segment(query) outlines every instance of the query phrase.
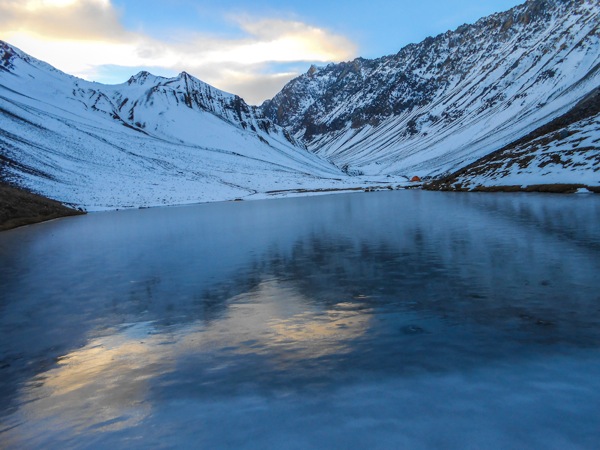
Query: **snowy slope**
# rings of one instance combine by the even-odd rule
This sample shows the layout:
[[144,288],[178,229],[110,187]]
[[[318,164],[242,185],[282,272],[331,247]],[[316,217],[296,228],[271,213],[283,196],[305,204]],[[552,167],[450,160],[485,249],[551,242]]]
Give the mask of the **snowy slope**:
[[186,203],[232,199],[276,189],[335,187],[353,183],[339,169],[298,145],[284,130],[265,118],[257,108],[249,107],[241,98],[218,90],[184,73],[170,80],[142,72],[123,84],[111,86],[88,82],[65,74],[5,43],[0,42],[0,176],[49,197],[90,210]]
[[481,173],[471,177],[461,177],[459,182],[462,182],[465,188],[469,185],[473,187],[480,186],[555,184],[583,184],[591,186],[600,186],[600,113],[591,118],[576,122],[558,134],[545,135],[527,144],[518,147],[511,152],[505,152],[502,158],[495,159],[496,165],[486,164]]
[[592,186],[594,191],[600,191],[600,88],[594,91],[568,112],[520,139],[440,180],[432,183],[431,188],[446,190],[480,190],[484,188],[503,186],[530,187],[534,185],[564,184]]
[[351,62],[311,68],[307,73],[292,81],[274,99],[262,105],[265,114],[277,123],[288,128],[312,150],[351,172],[431,175],[449,173],[501,148],[564,113],[600,84],[600,4],[595,0],[531,0],[506,12],[492,15],[477,22],[403,48],[398,54],[374,60],[357,59]]

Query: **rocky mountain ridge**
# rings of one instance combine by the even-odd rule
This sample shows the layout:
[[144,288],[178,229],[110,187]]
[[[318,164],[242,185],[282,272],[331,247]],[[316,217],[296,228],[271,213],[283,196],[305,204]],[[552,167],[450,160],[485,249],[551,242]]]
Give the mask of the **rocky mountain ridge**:
[[531,0],[508,11],[492,15],[476,22],[405,47],[396,54],[373,60],[359,58],[351,62],[315,67],[286,85],[280,93],[262,105],[265,115],[288,129],[311,150],[353,173],[372,173],[437,176],[460,168],[530,132],[564,113],[600,84],[600,4],[589,0]]

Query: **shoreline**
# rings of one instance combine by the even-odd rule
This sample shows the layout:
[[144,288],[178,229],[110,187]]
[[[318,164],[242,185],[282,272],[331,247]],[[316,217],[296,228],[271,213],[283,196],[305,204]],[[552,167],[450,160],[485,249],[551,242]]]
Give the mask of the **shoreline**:
[[84,211],[68,207],[59,202],[31,192],[25,189],[16,187],[0,181],[0,232],[9,230],[28,225],[40,223],[60,218],[86,214]]
[[[262,193],[264,197],[255,199],[272,199],[323,194],[420,189],[430,191],[455,192],[513,193],[517,192],[532,193],[572,194],[586,188],[589,193],[600,193],[600,186],[590,186],[582,184],[563,184],[513,185],[478,186],[471,188],[465,188],[460,185],[434,181],[421,184],[372,186],[333,188],[324,188],[308,189],[304,188],[269,191]],[[66,217],[88,214],[85,211],[69,207],[59,202],[15,186],[0,182],[0,232]],[[223,201],[240,201],[253,199],[251,195],[249,199],[239,198]],[[141,207],[133,207],[123,209],[137,209],[152,208],[155,206]],[[163,205],[156,207],[173,206],[185,206],[189,204]],[[118,208],[109,211],[118,211],[122,209]]]
[[498,185],[486,186],[480,185],[473,187],[465,187],[460,183],[453,183],[443,181],[434,181],[424,184],[422,190],[452,192],[486,192],[490,193],[503,192],[513,193],[518,192],[564,194],[575,194],[581,189],[586,189],[591,193],[600,193],[600,186],[591,186],[583,184],[568,184],[564,183],[544,184],[520,185]]

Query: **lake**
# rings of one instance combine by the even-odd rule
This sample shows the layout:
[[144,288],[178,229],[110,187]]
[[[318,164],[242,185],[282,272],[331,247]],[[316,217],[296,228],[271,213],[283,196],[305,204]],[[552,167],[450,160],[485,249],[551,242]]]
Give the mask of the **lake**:
[[411,190],[199,205],[90,214],[0,233],[0,448],[295,448],[443,449],[494,448],[594,449],[600,440],[600,196],[585,195],[441,193]]

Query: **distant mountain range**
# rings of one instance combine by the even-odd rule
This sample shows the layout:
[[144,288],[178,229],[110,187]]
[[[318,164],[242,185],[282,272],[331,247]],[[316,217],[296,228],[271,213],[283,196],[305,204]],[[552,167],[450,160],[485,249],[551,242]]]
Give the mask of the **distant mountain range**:
[[397,54],[373,60],[362,59],[312,68],[286,85],[280,93],[259,107],[249,106],[240,97],[219,91],[184,72],[174,78],[161,78],[142,71],[124,84],[110,86],[84,81],[65,74],[7,44],[0,41],[0,178],[53,198],[91,210],[230,199],[263,194],[270,190],[334,188],[361,184],[357,176],[384,176],[395,182],[415,175],[444,182],[443,188],[471,189],[488,186],[570,183],[600,186],[600,111],[597,92],[600,85],[600,4],[594,0],[531,0],[520,6],[401,49]]

